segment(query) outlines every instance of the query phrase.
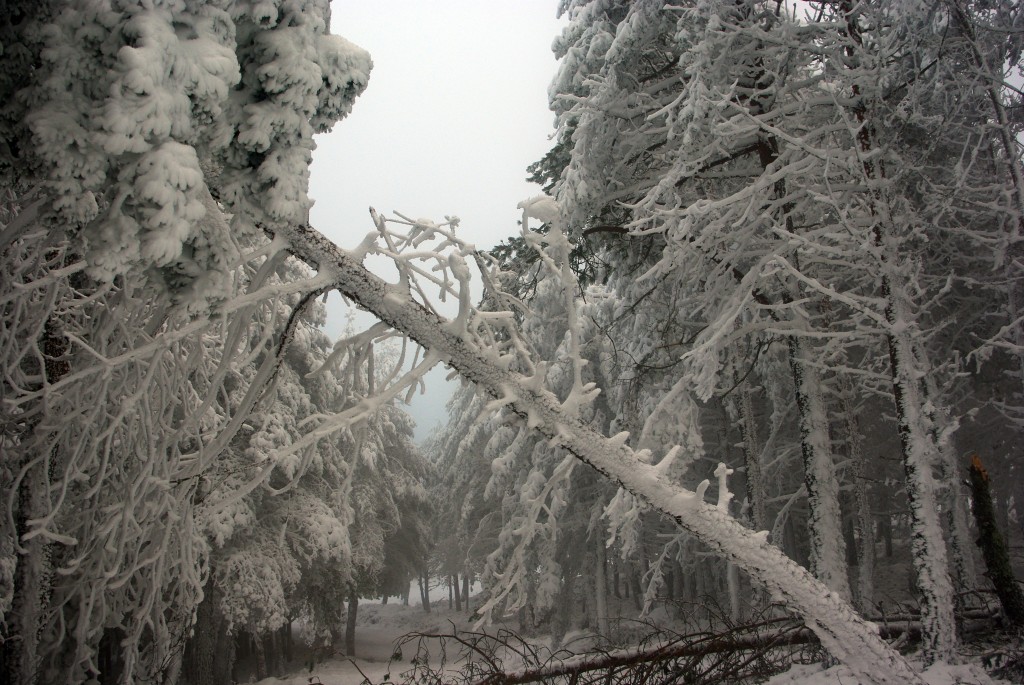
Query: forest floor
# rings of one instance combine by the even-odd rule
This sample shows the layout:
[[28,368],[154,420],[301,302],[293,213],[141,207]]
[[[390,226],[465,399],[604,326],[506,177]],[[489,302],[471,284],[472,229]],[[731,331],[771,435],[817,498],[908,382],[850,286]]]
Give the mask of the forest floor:
[[411,661],[416,648],[405,648],[409,653],[402,659],[393,659],[398,641],[405,635],[416,632],[425,633],[447,633],[472,630],[472,624],[465,612],[460,613],[447,609],[447,601],[434,601],[431,612],[427,613],[418,605],[404,606],[400,603],[382,605],[378,603],[363,603],[359,604],[356,638],[355,658],[351,659],[340,649],[321,663],[311,665],[308,653],[295,660],[304,664],[299,670],[282,677],[273,677],[260,681],[258,685],[305,685],[321,683],[325,685],[360,685],[366,679],[375,685],[387,681],[401,683],[402,673],[412,668]]
[[[411,633],[450,634],[454,631],[471,631],[473,627],[469,616],[447,609],[447,601],[436,601],[428,614],[419,605],[403,606],[398,602],[386,605],[365,603],[360,605],[354,659],[344,655],[339,650],[320,663],[314,664],[300,657],[295,660],[304,664],[287,675],[265,679],[258,685],[362,685],[368,681],[372,685],[404,682],[403,674],[411,674],[416,648],[415,643],[405,643],[400,658],[392,658],[402,637]],[[987,641],[975,642],[965,648],[964,663],[959,665],[939,665],[925,671],[923,675],[928,685],[1000,685],[1020,682],[1019,675],[1003,680],[990,676],[982,665],[999,666],[999,654],[1016,654],[1019,659],[1024,649],[1019,641],[1014,645],[1001,638]],[[856,685],[857,681],[842,665],[823,671],[820,664],[798,665],[768,681],[769,685]],[[434,664],[441,651],[437,639],[424,641]],[[531,642],[545,646],[551,639],[546,636],[530,637]],[[501,626],[490,626],[487,631],[493,633]]]

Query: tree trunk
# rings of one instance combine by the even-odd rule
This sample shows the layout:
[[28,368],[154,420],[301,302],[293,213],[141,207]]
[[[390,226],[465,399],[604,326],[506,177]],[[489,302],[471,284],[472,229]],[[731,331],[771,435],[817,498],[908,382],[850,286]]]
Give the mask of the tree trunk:
[[470,572],[468,569],[463,572],[463,599],[466,613],[471,614],[470,601],[470,589],[471,583],[470,576]]
[[858,572],[857,576],[856,593],[857,604],[863,614],[871,608],[874,595],[873,579],[875,560],[874,537],[874,528],[871,514],[866,471],[867,467],[867,459],[863,454],[860,424],[854,406],[854,391],[852,385],[843,375],[840,379],[840,390],[839,394],[848,446],[848,456],[855,472],[854,492],[856,507],[855,536],[858,542],[856,550]]
[[969,471],[974,516],[979,532],[978,544],[981,548],[987,571],[1007,619],[1017,628],[1024,627],[1024,595],[1014,575],[1006,542],[996,523],[988,476],[978,456],[973,454]]
[[880,519],[879,523],[881,530],[884,544],[885,556],[888,559],[893,557],[894,550],[893,545],[892,514],[886,511]]
[[708,594],[707,583],[705,569],[705,564],[698,558],[693,565],[693,595],[692,602],[696,604],[703,604]]
[[451,600],[454,595],[456,613],[462,613],[462,596],[461,589],[459,586],[459,575],[456,573],[449,576],[450,585],[449,586],[449,608],[451,608]]
[[563,577],[562,586],[555,600],[550,625],[552,650],[556,651],[561,648],[564,639],[572,624],[572,611],[574,604],[575,574],[567,574]]
[[[937,471],[941,486],[940,494],[944,519],[948,533],[948,549],[951,561],[951,579],[954,584],[955,631],[958,636],[963,633],[963,618],[967,594],[977,589],[977,582],[968,519],[968,497],[957,466],[954,448],[950,438],[941,446],[940,459]],[[932,397],[938,393],[931,392]]]
[[[631,586],[631,592],[634,605],[637,611],[641,611],[644,605],[645,595],[643,584],[643,578],[646,577],[647,567],[646,559],[642,557],[641,564],[634,564],[631,568],[632,573],[630,578]],[[641,555],[645,554],[641,548]]]
[[[956,585],[957,608],[962,610],[960,595],[977,589],[977,580],[969,522],[969,503],[952,438],[947,438],[942,442],[940,434],[949,422],[947,415],[933,412],[930,418],[934,440],[939,444],[940,454],[938,473],[941,486],[942,507],[949,536],[949,550],[951,558],[952,577]],[[925,381],[928,397],[937,397],[939,393],[933,378],[929,377]],[[941,418],[943,425],[938,425]]]
[[261,637],[257,636],[250,637],[254,650],[256,659],[256,680],[262,680],[268,677],[266,657],[263,641]]
[[827,410],[821,386],[822,382],[813,364],[807,342],[791,335],[787,340],[791,370],[796,390],[796,399],[800,420],[801,450],[804,468],[804,480],[807,491],[809,514],[810,567],[813,574],[847,602],[851,597],[846,563],[846,556],[839,499],[839,484],[831,451]]
[[742,614],[741,587],[741,580],[738,567],[734,564],[727,562],[727,584],[730,601],[730,613],[733,623],[739,624]]
[[[954,595],[948,568],[948,559],[939,511],[940,505],[933,466],[941,459],[922,403],[920,379],[930,372],[919,351],[915,350],[912,336],[913,318],[905,297],[894,289],[892,276],[887,272],[883,277],[883,292],[886,302],[886,319],[890,325],[887,337],[893,386],[893,393],[907,483],[907,492],[912,524],[911,547],[921,601],[923,650],[926,663],[949,662],[954,656],[956,641],[954,611]],[[894,270],[894,260],[890,254],[885,266]]]
[[740,394],[739,410],[740,418],[739,425],[742,438],[746,478],[746,486],[748,505],[747,515],[753,529],[758,531],[767,529],[764,481],[761,475],[760,460],[761,448],[753,405],[753,391],[748,383],[744,382]]
[[234,645],[233,653],[235,657],[231,666],[230,673],[231,675],[230,682],[241,682],[252,674],[245,673],[246,668],[243,668],[243,662],[254,656],[252,645],[252,641],[248,633],[242,630],[230,637]]
[[[10,609],[4,617],[7,623],[6,639],[2,644],[2,667],[6,675],[6,682],[31,685],[37,682],[39,674],[39,636],[48,593],[49,563],[44,537],[36,537],[19,545],[21,549],[16,560],[13,597]],[[28,532],[28,521],[43,515],[46,510],[46,492],[48,485],[45,463],[40,463],[27,472],[18,489],[15,528],[18,538]]]
[[[941,460],[934,427],[925,408],[922,382],[931,372],[923,351],[916,346],[915,336],[920,336],[912,303],[913,276],[910,263],[900,258],[899,232],[888,199],[881,190],[872,192],[870,212],[872,240],[878,256],[888,349],[895,407],[907,486],[907,494],[912,526],[911,547],[921,601],[922,651],[926,666],[938,661],[949,662],[954,656],[956,641],[954,613],[954,595],[948,569],[948,558],[939,515],[940,504],[933,469]],[[854,111],[857,122],[856,136],[860,147],[864,180],[870,184],[886,177],[881,155],[875,155],[872,127],[865,107]],[[847,50],[851,66],[858,61],[857,52],[863,45],[853,1],[841,0],[840,9],[845,16],[847,34],[851,40]],[[853,83],[852,94],[860,95],[860,86]]]
[[348,602],[348,609],[346,617],[345,646],[345,654],[350,658],[355,658],[356,632],[356,625],[358,605],[358,595],[355,589],[351,588],[349,591]]
[[[0,645],[0,673],[4,673],[8,682],[23,685],[33,685],[38,681],[40,666],[39,642],[43,626],[42,622],[49,606],[53,570],[52,547],[41,534],[25,541],[21,537],[30,532],[29,521],[46,517],[50,507],[49,497],[50,475],[61,472],[59,447],[55,445],[50,450],[49,459],[41,459],[27,470],[15,493],[16,504],[14,508],[15,562],[13,596],[9,611],[2,617],[6,624],[5,639]],[[54,384],[69,373],[70,365],[64,357],[68,350],[68,342],[52,319],[48,319],[44,325],[40,347],[43,354],[42,374],[46,384]],[[33,437],[45,428],[36,423],[32,428]],[[15,464],[15,473],[28,464]]]
[[[808,526],[810,548],[809,563],[812,573],[846,602],[852,600],[845,560],[845,544],[842,535],[839,485],[831,449],[828,416],[820,377],[811,350],[812,343],[797,332],[786,338],[799,418],[801,450],[809,511]],[[778,159],[779,143],[772,135],[758,141],[757,151],[762,170],[766,170]],[[806,314],[794,307],[790,307],[791,325],[795,331],[811,330]],[[781,299],[788,305],[803,299],[800,283],[791,281]],[[790,207],[786,207],[783,221],[789,234],[797,233]],[[780,199],[788,196],[785,178],[775,181],[774,195]],[[758,83],[765,75],[763,65],[758,63],[750,77],[752,83]],[[749,105],[754,114],[763,112],[764,103],[751,101]],[[793,255],[794,265],[799,268],[799,253]]]
[[674,575],[675,588],[673,593],[680,601],[677,607],[676,618],[683,618],[683,604],[686,600],[688,590],[685,570],[683,566],[676,558],[672,562],[675,570]]
[[422,607],[425,613],[430,613],[429,586],[429,578],[426,571],[422,571],[418,578],[418,582],[420,591]]
[[279,676],[283,671],[284,666],[283,661],[283,651],[280,638],[280,631],[275,631],[270,632],[262,638],[265,648],[267,656],[267,666],[268,676]]
[[944,479],[947,485],[944,501],[950,535],[950,549],[953,560],[953,573],[959,592],[971,592],[977,589],[978,583],[972,547],[970,543],[970,528],[968,520],[968,498],[963,484],[957,476],[957,470],[953,467]]
[[[221,599],[220,591],[209,580],[204,588],[204,599],[197,608],[194,632],[185,645],[182,667],[183,681],[189,685],[217,685],[232,681],[238,637],[227,632],[224,619],[216,608]],[[101,672],[100,682],[104,685],[113,685],[119,681],[119,668],[116,659],[119,655],[120,643],[124,636],[121,630],[109,630],[103,641],[109,643],[109,658],[114,657],[113,669],[100,662]]]
[[599,530],[595,536],[596,546],[596,553],[594,581],[595,585],[595,606],[597,630],[598,634],[606,638],[610,635],[608,618],[607,597],[607,578],[606,567],[607,563],[605,541]]
[[281,640],[283,647],[283,653],[286,664],[291,665],[294,660],[294,648],[293,623],[290,617],[281,630]]

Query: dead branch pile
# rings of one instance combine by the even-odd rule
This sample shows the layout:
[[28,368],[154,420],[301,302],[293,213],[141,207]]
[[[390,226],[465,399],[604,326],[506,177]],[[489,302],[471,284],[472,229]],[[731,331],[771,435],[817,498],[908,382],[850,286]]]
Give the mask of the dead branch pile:
[[[712,626],[683,634],[646,624],[646,636],[629,647],[593,646],[578,652],[567,647],[555,650],[530,642],[514,632],[502,629],[493,634],[453,629],[451,633],[411,633],[398,642],[405,654],[414,653],[411,668],[401,674],[399,682],[420,685],[518,685],[528,683],[546,683],[572,685],[665,685],[681,683],[760,681],[790,668],[793,664],[819,661],[825,656],[813,632],[800,622],[789,617],[768,617],[738,625]],[[920,632],[920,618],[911,612],[875,618],[879,633],[884,639],[916,639]],[[988,610],[976,610],[963,615],[965,629],[974,624],[991,625],[996,614]]]

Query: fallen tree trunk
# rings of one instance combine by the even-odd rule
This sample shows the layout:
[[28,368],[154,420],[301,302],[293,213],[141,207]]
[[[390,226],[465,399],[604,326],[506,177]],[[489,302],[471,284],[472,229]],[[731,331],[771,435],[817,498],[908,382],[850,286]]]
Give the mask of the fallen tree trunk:
[[[676,676],[683,674],[690,675],[690,668],[695,668],[707,657],[724,653],[763,652],[773,648],[818,643],[816,634],[792,619],[784,618],[767,621],[724,633],[690,635],[649,646],[582,655],[564,660],[555,660],[542,666],[492,674],[476,680],[473,685],[520,685],[573,675],[573,682],[579,683],[580,674],[602,671],[601,680],[621,669],[628,669],[639,665],[656,666],[664,672],[667,668]],[[919,617],[913,620],[904,620],[879,626],[879,637],[890,639],[906,636],[917,639],[921,636],[921,622]],[[965,616],[965,632],[971,632],[967,622],[971,621],[978,627],[989,627],[997,615],[987,612],[975,612]],[[687,663],[669,667],[666,663],[687,658]],[[771,626],[779,626],[770,633],[748,631],[762,630]],[[743,665],[753,660],[747,657]]]
[[765,532],[753,532],[727,514],[704,502],[702,498],[662,477],[653,466],[639,460],[622,435],[610,439],[562,408],[557,398],[522,375],[497,366],[493,355],[472,345],[447,322],[414,300],[408,290],[385,282],[309,225],[283,226],[277,234],[287,241],[294,255],[322,273],[331,273],[338,291],[435,354],[454,369],[508,407],[539,432],[634,495],[671,518],[705,544],[747,572],[754,581],[767,589],[774,600],[800,616],[832,655],[847,666],[865,682],[879,685],[916,683],[924,685],[920,677],[901,656],[881,639],[874,627],[863,620],[853,608],[767,541]]
[[[402,674],[405,682],[435,681],[442,678],[447,682],[475,685],[518,685],[537,682],[557,682],[560,678],[577,685],[614,682],[619,684],[661,682],[716,682],[748,678],[763,679],[791,668],[798,653],[784,648],[820,644],[815,634],[792,617],[776,617],[717,631],[710,629],[683,635],[657,630],[633,647],[571,654],[562,649],[553,653],[543,645],[536,645],[509,631],[501,630],[494,634],[477,632],[415,633],[403,637],[400,645],[418,656],[412,659],[413,670]],[[921,622],[919,613],[873,617],[879,625],[879,636],[888,639],[904,637],[920,639]],[[989,630],[1000,614],[993,610],[974,610],[961,615],[966,631]],[[513,670],[506,670],[503,663],[509,659],[526,664]],[[462,668],[457,675],[448,670],[457,664]],[[452,642],[459,647],[453,654]]]

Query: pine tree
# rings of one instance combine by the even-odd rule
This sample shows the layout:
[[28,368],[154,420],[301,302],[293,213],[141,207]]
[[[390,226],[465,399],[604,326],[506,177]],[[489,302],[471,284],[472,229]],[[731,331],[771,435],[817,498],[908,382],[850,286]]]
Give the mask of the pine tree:
[[[122,3],[113,8],[78,2],[25,4],[5,14],[3,64],[3,92],[3,169],[6,209],[2,234],[4,328],[4,501],[13,503],[2,527],[2,597],[32,597],[32,608],[3,602],[7,675],[12,682],[81,682],[97,672],[100,645],[116,645],[121,679],[174,677],[180,657],[176,652],[206,583],[208,543],[196,514],[209,469],[234,440],[287,351],[297,294],[321,287],[272,280],[286,255],[251,222],[252,217],[304,219],[306,163],[314,130],[324,130],[345,112],[367,81],[369,58],[356,47],[326,36],[327,3],[245,5],[241,3]],[[254,162],[263,154],[262,179],[248,191],[230,181],[232,170],[255,181]],[[55,365],[64,376],[39,384],[41,368]],[[232,224],[213,196],[236,201]],[[260,487],[261,475],[252,482],[233,481],[240,487]],[[284,54],[303,58],[284,64]]]

